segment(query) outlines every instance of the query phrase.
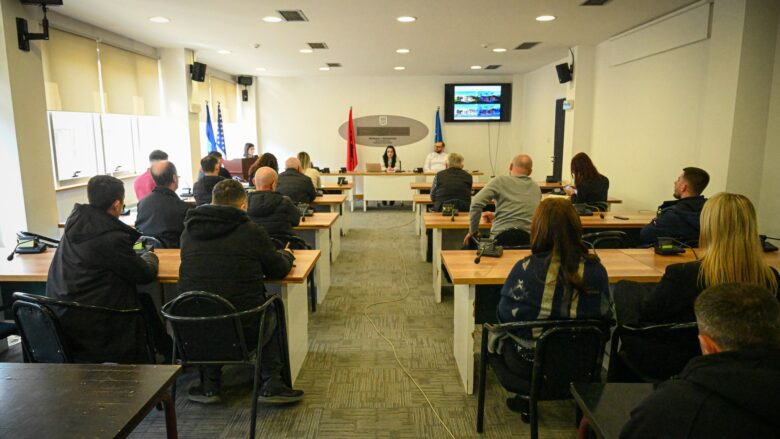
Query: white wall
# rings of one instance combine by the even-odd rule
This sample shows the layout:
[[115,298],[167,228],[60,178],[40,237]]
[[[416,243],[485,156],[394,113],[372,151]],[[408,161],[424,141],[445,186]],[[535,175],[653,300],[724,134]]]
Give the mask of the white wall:
[[[513,82],[512,76],[482,76],[461,77],[420,76],[371,77],[287,78],[261,77],[258,82],[258,97],[260,152],[273,152],[281,162],[300,151],[307,151],[317,166],[335,169],[346,165],[346,141],[338,135],[338,129],[347,119],[349,108],[353,106],[353,117],[384,114],[410,117],[423,123],[430,129],[427,137],[414,144],[396,147],[405,170],[422,166],[426,155],[432,151],[436,107],[442,107],[442,125],[446,151],[464,154],[467,169],[480,169],[490,176],[491,166],[491,150],[496,173],[507,174],[509,157],[520,152],[519,129],[521,86],[513,86],[513,108],[512,123],[443,123],[444,84],[448,83],[467,82]],[[358,146],[359,170],[368,162],[379,162],[385,148]]]
[[780,163],[780,49],[780,29],[778,29],[776,40],[776,46],[773,67],[773,79],[771,89],[767,128],[763,170],[762,175],[759,224],[761,232],[774,237],[780,237],[780,187],[780,173],[777,168]]

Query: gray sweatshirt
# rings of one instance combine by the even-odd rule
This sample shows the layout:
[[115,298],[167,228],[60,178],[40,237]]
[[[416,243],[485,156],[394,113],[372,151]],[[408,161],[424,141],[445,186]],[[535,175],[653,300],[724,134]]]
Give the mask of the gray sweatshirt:
[[494,238],[498,233],[514,227],[518,227],[527,232],[529,231],[532,217],[541,200],[541,191],[537,183],[528,176],[498,176],[491,180],[472,200],[470,211],[470,226],[469,230],[472,234],[477,231],[483,209],[491,200],[495,200],[496,210],[496,216],[491,228],[490,237]]

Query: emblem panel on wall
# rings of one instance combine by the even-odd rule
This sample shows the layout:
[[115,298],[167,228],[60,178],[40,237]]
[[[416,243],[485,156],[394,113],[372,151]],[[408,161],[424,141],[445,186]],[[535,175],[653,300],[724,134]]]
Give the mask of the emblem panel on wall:
[[[352,119],[355,127],[356,144],[366,146],[385,147],[389,145],[402,146],[417,142],[425,138],[428,134],[429,130],[427,126],[421,122],[408,117],[391,115],[370,115]],[[339,127],[339,135],[346,140],[347,136],[347,121]]]

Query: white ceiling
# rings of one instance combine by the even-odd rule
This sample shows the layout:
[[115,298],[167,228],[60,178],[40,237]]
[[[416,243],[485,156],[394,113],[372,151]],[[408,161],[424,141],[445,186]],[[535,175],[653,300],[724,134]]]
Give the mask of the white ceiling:
[[[566,56],[568,47],[596,43],[689,4],[693,0],[612,0],[602,7],[580,6],[583,0],[273,0],[65,0],[65,6],[52,8],[60,13],[131,38],[155,47],[178,47],[194,49],[198,61],[232,74],[280,76],[369,75],[453,75],[484,74],[490,72],[470,70],[471,65],[502,64],[495,74],[523,73]],[[260,19],[281,9],[301,9],[310,21],[303,23],[265,23]],[[309,42],[325,42],[329,48],[309,54],[298,53]],[[540,45],[526,51],[511,50],[525,41],[541,41]],[[317,70],[328,62],[340,62],[344,67],[325,72]],[[538,23],[534,17],[549,13],[558,17],[554,22]],[[406,24],[395,21],[402,14],[419,18],[415,23]],[[167,24],[156,24],[147,20],[153,16],[164,16],[172,21]],[[399,48],[412,49],[410,54],[402,55],[395,52]],[[510,49],[504,53],[491,52],[495,46]],[[216,53],[221,49],[231,50],[229,56]],[[403,72],[394,71],[393,66],[406,66]],[[264,67],[266,72],[257,72],[256,67]]]

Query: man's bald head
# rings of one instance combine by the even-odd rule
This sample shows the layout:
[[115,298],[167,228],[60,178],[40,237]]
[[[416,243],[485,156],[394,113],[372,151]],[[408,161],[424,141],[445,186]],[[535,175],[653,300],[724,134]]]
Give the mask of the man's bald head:
[[150,165],[150,173],[154,182],[158,186],[166,187],[175,191],[178,186],[178,179],[176,167],[172,162],[165,160],[160,160]]
[[520,154],[513,158],[510,164],[510,175],[515,176],[530,176],[532,172],[533,164],[531,157],[525,154]]
[[295,169],[299,171],[299,173],[302,169],[301,164],[299,159],[295,157],[291,157],[286,160],[285,164],[285,168],[288,169]]
[[272,168],[268,167],[260,167],[255,174],[254,180],[255,186],[258,191],[262,191],[275,190],[276,184],[278,177],[277,173]]

